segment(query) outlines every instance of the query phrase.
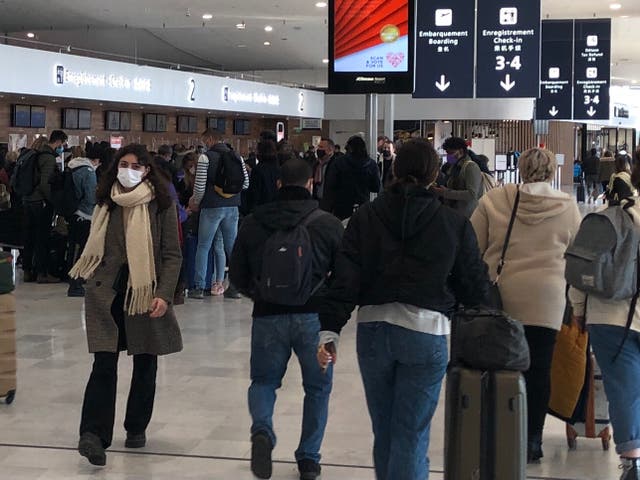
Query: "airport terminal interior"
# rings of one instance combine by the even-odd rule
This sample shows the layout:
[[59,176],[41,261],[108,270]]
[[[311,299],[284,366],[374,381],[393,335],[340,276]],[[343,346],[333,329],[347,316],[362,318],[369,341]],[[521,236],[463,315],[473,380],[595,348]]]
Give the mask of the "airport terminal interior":
[[[478,163],[484,197],[526,180],[530,148],[553,164],[543,181],[551,185],[549,198],[564,198],[581,218],[612,204],[616,174],[629,185],[629,195],[638,194],[632,169],[640,168],[640,0],[53,0],[0,0],[0,480],[102,479],[107,480],[247,480],[258,478],[315,480],[640,480],[640,409],[635,398],[636,430],[620,452],[609,435],[610,415],[601,375],[583,364],[579,406],[587,417],[575,444],[570,424],[549,413],[544,426],[541,457],[531,458],[532,440],[517,435],[485,446],[498,431],[481,439],[492,460],[483,457],[469,478],[446,471],[451,463],[468,464],[466,457],[447,461],[446,442],[456,435],[445,415],[448,376],[444,377],[431,423],[429,448],[414,455],[425,470],[379,472],[373,456],[374,436],[356,346],[365,315],[355,310],[340,336],[326,427],[319,460],[298,455],[305,394],[302,369],[310,368],[291,353],[273,411],[272,473],[258,475],[256,432],[272,444],[268,432],[253,429],[248,390],[252,382],[252,338],[254,302],[230,283],[233,243],[222,223],[201,256],[204,210],[232,209],[236,225],[268,203],[251,188],[263,156],[288,174],[304,165],[308,182],[286,184],[283,176],[271,177],[271,201],[288,188],[302,190],[336,218],[319,232],[321,236],[369,203],[351,201],[347,215],[326,209],[322,191],[331,181],[328,150],[350,158],[361,141],[378,186],[366,188],[367,201],[394,187],[395,162],[416,139],[424,139],[444,170],[421,186],[454,190],[446,175],[460,162]],[[158,248],[155,237],[162,234],[162,254],[172,241],[185,259],[174,264],[179,282],[173,302],[152,297],[159,323],[182,333],[182,348],[167,347],[158,358],[154,412],[139,448],[131,448],[124,425],[133,361],[125,351],[119,355],[113,441],[85,439],[88,410],[103,414],[109,392],[89,393],[96,341],[96,318],[107,318],[114,330],[143,330],[131,322],[153,323],[155,314],[135,310],[137,265],[128,256],[123,298],[121,268],[110,277],[77,282],[68,270],[100,241],[96,219],[124,211],[124,234],[102,229],[102,248],[112,232],[123,259],[140,244]],[[163,163],[182,218],[148,215],[128,231],[128,219],[140,214],[140,203],[124,208],[114,196],[135,192],[146,163],[129,145],[140,144],[160,160],[153,162],[154,182]],[[48,193],[30,202],[40,186],[19,195],[19,173],[35,149],[55,159],[59,185],[41,181]],[[91,167],[93,203],[83,212],[86,197],[77,198],[69,215],[50,195],[57,187],[64,207],[66,189],[80,192],[73,162]],[[240,158],[245,184],[235,190],[210,178],[215,144],[225,145],[216,162]],[[447,317],[416,303],[418,322],[446,320],[437,330],[451,342]],[[499,473],[499,465],[518,463],[500,452],[519,444],[520,473]],[[101,304],[96,289],[107,282],[110,295],[131,310],[126,315],[114,304]],[[112,174],[114,188],[97,190],[115,209],[95,207],[95,190]],[[333,290],[330,270],[298,306],[319,292]],[[154,250],[142,247],[154,287],[168,287],[155,280]],[[202,283],[207,262],[230,271]],[[312,358],[321,357],[327,344],[313,331]],[[560,226],[563,252],[579,226]],[[544,271],[532,281],[532,291],[552,282]],[[562,287],[557,326],[564,314],[565,292]],[[95,276],[107,270],[100,251]],[[283,313],[272,305],[261,299],[263,311]],[[74,230],[74,222],[86,225],[85,238]],[[631,331],[639,345],[637,313]],[[611,172],[604,174],[604,157],[611,157]],[[91,454],[106,452],[106,465]],[[180,226],[180,238],[165,233]],[[188,222],[199,211],[199,225]]]

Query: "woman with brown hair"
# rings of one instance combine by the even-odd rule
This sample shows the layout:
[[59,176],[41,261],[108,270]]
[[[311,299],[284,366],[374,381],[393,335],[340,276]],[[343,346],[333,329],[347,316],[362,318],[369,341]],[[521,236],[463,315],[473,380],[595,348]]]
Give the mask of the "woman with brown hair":
[[95,465],[106,465],[105,449],[111,445],[114,425],[117,379],[118,352],[126,350],[133,356],[133,373],[124,426],[127,432],[126,448],[140,448],[146,444],[145,431],[152,415],[158,355],[174,353],[182,349],[181,333],[171,305],[180,269],[181,259],[175,206],[152,158],[144,146],[133,144],[121,149],[114,163],[101,179],[97,191],[97,203],[87,244],[79,260],[70,272],[72,278],[86,280],[85,315],[89,351],[94,354],[93,369],[86,389],[80,428],[79,452]]
[[459,302],[470,307],[484,302],[488,287],[488,277],[471,224],[464,216],[443,205],[429,187],[435,182],[439,172],[440,158],[429,142],[411,139],[401,147],[392,166],[394,181],[375,201],[362,205],[352,217],[344,235],[341,251],[337,258],[329,291],[320,307],[321,332],[318,359],[323,369],[336,362],[337,352],[329,344],[338,345],[340,332],[358,305],[357,354],[374,436],[373,453],[376,477],[380,480],[427,480],[429,475],[428,451],[431,421],[436,409],[448,359],[446,337],[449,333],[449,317]]
[[[640,304],[635,304],[632,298],[617,300],[606,299],[586,293],[571,286],[569,296],[573,308],[574,320],[579,324],[588,326],[590,342],[598,364],[602,372],[604,388],[609,405],[609,412],[613,429],[613,435],[617,453],[622,463],[620,480],[640,480],[640,383],[638,379],[640,375]],[[640,203],[624,203],[626,212],[631,216],[637,233],[640,229]],[[632,187],[640,190],[640,163],[635,163],[631,176]],[[635,262],[635,256],[628,261]]]
[[615,158],[615,171],[610,177],[606,191],[607,199],[611,202],[617,202],[632,197],[637,193],[632,183],[631,174],[629,168],[631,158],[626,154],[617,154]]

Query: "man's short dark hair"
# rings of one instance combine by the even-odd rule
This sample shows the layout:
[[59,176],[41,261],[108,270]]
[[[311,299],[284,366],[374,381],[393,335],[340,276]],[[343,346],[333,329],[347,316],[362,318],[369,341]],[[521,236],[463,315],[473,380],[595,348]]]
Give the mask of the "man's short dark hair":
[[465,140],[459,137],[451,137],[444,141],[442,148],[445,150],[464,150],[465,152],[469,149]]
[[335,149],[335,142],[330,138],[326,137],[322,137],[321,140],[322,141],[326,142],[331,148]]
[[49,139],[49,143],[52,144],[57,142],[60,141],[63,143],[67,141],[68,137],[66,133],[61,130],[53,130],[51,134]]
[[304,160],[294,158],[287,161],[282,165],[280,174],[281,176],[281,182],[283,187],[290,186],[296,186],[305,187],[307,183],[313,174],[310,165]]
[[161,145],[158,149],[158,155],[161,156],[171,156],[173,152],[171,147],[168,145]]
[[260,141],[272,141],[277,144],[277,136],[275,132],[271,130],[265,130],[260,133]]

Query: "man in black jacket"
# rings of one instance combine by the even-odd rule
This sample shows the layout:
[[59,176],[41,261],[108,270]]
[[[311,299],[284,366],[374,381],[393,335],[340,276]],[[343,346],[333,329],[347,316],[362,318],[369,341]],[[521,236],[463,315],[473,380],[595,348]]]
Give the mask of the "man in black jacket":
[[244,221],[231,257],[230,280],[241,292],[254,300],[251,363],[251,386],[249,390],[249,407],[252,417],[252,471],[259,478],[271,478],[271,452],[276,441],[272,420],[276,394],[286,370],[292,349],[298,357],[301,367],[305,393],[301,440],[295,455],[302,480],[314,480],[320,473],[320,450],[328,415],[328,403],[332,385],[332,370],[322,371],[317,362],[316,356],[320,327],[316,305],[327,289],[325,279],[333,269],[343,230],[342,223],[328,213],[318,214],[308,220],[307,228],[313,252],[312,284],[320,287],[304,306],[295,306],[275,304],[264,301],[257,290],[262,269],[265,242],[276,232],[290,230],[299,225],[318,209],[318,203],[312,199],[313,180],[310,166],[304,160],[294,159],[284,164],[281,171],[280,189],[275,201],[260,207]]
[[57,283],[61,280],[49,275],[48,266],[49,247],[52,221],[54,216],[51,194],[51,186],[49,182],[56,168],[56,158],[62,155],[68,137],[63,131],[55,130],[50,135],[49,142],[38,155],[37,159],[38,167],[38,183],[32,193],[23,199],[25,210],[25,242],[23,268],[25,273],[24,282]]

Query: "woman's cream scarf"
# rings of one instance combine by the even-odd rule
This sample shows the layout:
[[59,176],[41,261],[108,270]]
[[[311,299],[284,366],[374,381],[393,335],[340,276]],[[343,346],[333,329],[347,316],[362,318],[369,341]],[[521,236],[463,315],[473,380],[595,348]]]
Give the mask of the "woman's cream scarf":
[[[144,182],[130,192],[124,192],[122,187],[116,180],[111,191],[111,199],[123,209],[123,218],[127,260],[129,269],[129,275],[125,305],[129,315],[144,314],[148,313],[155,295],[156,283],[156,276],[151,228],[148,205],[155,197],[154,189],[149,182]],[[68,275],[75,279],[79,278],[90,279],[100,264],[104,255],[106,235],[110,217],[110,213],[107,205],[97,206],[93,215],[90,233],[87,243],[80,258]]]

